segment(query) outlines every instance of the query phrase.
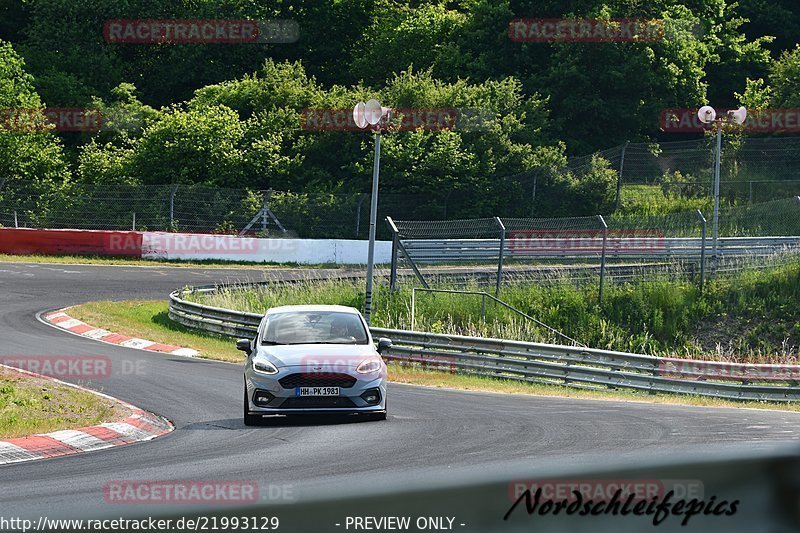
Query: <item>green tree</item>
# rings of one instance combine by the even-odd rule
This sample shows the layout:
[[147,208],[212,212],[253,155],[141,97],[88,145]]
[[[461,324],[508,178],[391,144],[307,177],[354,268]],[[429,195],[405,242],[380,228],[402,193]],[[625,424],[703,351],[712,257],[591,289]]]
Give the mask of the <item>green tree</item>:
[[[0,109],[4,110],[0,132],[0,179],[6,180],[5,188],[10,190],[21,183],[33,183],[36,191],[43,193],[68,177],[68,170],[61,144],[52,131],[39,129],[28,119],[43,107],[35,90],[32,76],[26,72],[24,61],[14,50],[10,44],[0,41]],[[16,124],[14,116],[22,116],[24,124]]]

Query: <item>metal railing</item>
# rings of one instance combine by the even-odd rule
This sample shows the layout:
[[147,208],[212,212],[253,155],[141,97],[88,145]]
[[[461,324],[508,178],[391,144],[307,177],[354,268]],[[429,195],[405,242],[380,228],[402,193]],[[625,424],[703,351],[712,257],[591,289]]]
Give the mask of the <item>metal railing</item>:
[[[748,364],[676,359],[579,347],[379,328],[372,327],[373,335],[390,337],[394,344],[384,355],[385,359],[403,364],[418,364],[425,368],[444,369],[453,372],[530,382],[546,383],[572,387],[599,389],[625,389],[651,393],[685,394],[739,400],[784,402],[800,400],[800,366]],[[231,337],[253,337],[263,315],[213,307],[184,300],[186,292],[207,293],[220,289],[214,286],[178,290],[170,294],[169,317],[184,326]]]
[[612,262],[646,263],[665,262],[691,271],[700,270],[699,285],[704,287],[707,271],[728,271],[734,263],[739,269],[750,263],[756,265],[781,253],[800,249],[800,227],[797,222],[800,211],[800,195],[782,200],[740,208],[731,208],[725,211],[725,237],[714,239],[711,254],[707,254],[707,221],[700,210],[661,217],[606,218],[602,216],[555,218],[551,219],[493,218],[435,221],[397,220],[387,216],[386,222],[392,233],[391,289],[397,289],[396,271],[401,259],[412,268],[423,287],[431,287],[420,270],[421,265],[487,264],[496,268],[495,296],[499,296],[505,275],[504,269],[510,264],[555,263],[561,264],[594,263],[598,265],[599,283],[598,299],[602,305],[607,270]]

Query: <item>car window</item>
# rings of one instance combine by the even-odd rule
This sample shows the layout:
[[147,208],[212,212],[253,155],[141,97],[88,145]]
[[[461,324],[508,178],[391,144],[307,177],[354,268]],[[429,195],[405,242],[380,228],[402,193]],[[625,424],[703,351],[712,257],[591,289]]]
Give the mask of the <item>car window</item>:
[[368,344],[368,338],[367,333],[359,316],[353,313],[333,312],[299,311],[268,315],[262,338],[262,344],[297,344],[320,343],[343,344]]

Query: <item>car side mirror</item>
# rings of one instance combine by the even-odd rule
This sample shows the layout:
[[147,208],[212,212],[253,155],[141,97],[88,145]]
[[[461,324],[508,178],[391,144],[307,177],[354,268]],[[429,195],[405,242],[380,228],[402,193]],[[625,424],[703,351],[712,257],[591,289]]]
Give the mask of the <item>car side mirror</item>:
[[392,342],[390,339],[386,338],[380,338],[378,342],[377,351],[381,354],[386,350],[387,350],[392,347]]
[[237,350],[244,351],[249,355],[252,350],[252,345],[250,339],[238,339],[236,342],[236,346]]

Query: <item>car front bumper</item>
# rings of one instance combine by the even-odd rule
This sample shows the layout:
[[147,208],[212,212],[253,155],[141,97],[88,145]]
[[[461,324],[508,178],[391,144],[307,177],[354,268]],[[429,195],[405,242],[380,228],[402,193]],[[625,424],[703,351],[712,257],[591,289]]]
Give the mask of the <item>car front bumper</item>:
[[[386,376],[385,371],[369,375],[358,374],[354,370],[345,373],[355,379],[355,383],[349,387],[340,387],[340,396],[297,396],[297,387],[284,388],[280,382],[283,378],[301,372],[296,368],[289,367],[281,369],[276,375],[264,375],[251,370],[245,373],[245,381],[250,414],[268,415],[313,414],[381,413],[386,411]],[[362,397],[377,390],[381,400],[377,403],[369,403]],[[334,383],[315,385],[318,386],[339,386]]]

